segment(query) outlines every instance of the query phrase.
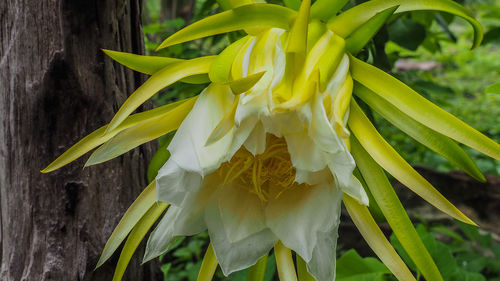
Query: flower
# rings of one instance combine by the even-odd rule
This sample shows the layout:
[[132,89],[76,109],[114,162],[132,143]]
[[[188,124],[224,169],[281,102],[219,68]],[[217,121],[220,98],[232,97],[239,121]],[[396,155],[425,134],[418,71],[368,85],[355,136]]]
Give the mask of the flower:
[[[168,209],[148,239],[145,261],[163,254],[177,236],[192,235],[208,229],[211,242],[200,271],[200,280],[211,279],[218,263],[225,274],[252,266],[261,267],[261,260],[274,246],[280,280],[297,280],[290,249],[298,255],[299,280],[332,281],[335,277],[335,253],[341,201],[368,244],[399,280],[415,280],[376,224],[370,212],[379,208],[406,251],[427,280],[443,280],[438,269],[424,246],[386,177],[385,170],[428,202],[452,217],[470,224],[475,224],[456,208],[410,166],[378,133],[355,100],[362,101],[408,135],[440,154],[475,178],[485,180],[472,160],[454,141],[458,141],[496,159],[500,159],[500,146],[496,143],[422,97],[398,80],[355,57],[391,15],[412,10],[438,10],[461,16],[471,23],[475,31],[474,47],[481,42],[482,28],[463,7],[451,1],[392,1],[371,0],[335,16],[344,3],[319,0],[313,5],[304,0],[297,12],[287,7],[231,0],[229,10],[194,23],[165,40],[160,48],[211,35],[243,29],[249,34],[232,43],[221,54],[184,61],[170,58],[148,57],[105,50],[107,54],[124,65],[152,76],[126,100],[111,122],[77,143],[43,171],[48,172],[61,167],[101,144],[85,164],[92,165],[109,160],[145,142],[177,129],[168,147],[171,156],[159,171],[155,182],[149,185],[128,210],[106,244],[98,266],[105,262],[128,234],[114,278],[120,280],[131,255],[156,220]],[[141,113],[129,115],[141,104],[161,89],[177,81],[188,83],[210,83],[199,96]],[[307,270],[299,270],[305,263]]]
[[[193,235],[208,228],[215,255],[225,275],[252,266],[279,241],[302,257],[308,264],[310,272],[319,280],[334,280],[335,245],[340,216],[340,205],[343,191],[368,206],[368,198],[361,184],[352,174],[355,164],[341,136],[347,137],[344,114],[351,98],[352,80],[348,74],[349,58],[342,52],[331,77],[326,80],[324,90],[320,91],[319,79],[313,79],[319,59],[316,50],[328,45],[334,38],[333,32],[326,32],[307,55],[302,72],[304,82],[311,92],[304,91],[304,86],[294,87],[290,96],[309,95],[291,107],[292,99],[285,99],[275,93],[286,87],[285,70],[286,55],[281,42],[286,42],[288,34],[279,29],[269,29],[254,37],[245,38],[241,48],[232,63],[234,72],[243,76],[265,72],[251,89],[236,96],[228,85],[212,83],[199,96],[193,108],[182,123],[168,147],[171,157],[160,170],[156,179],[157,200],[171,204],[170,210],[149,238],[145,260],[156,257],[166,251],[171,240],[176,236]],[[232,126],[213,141],[213,136],[226,121]],[[236,76],[236,80],[244,78]]]

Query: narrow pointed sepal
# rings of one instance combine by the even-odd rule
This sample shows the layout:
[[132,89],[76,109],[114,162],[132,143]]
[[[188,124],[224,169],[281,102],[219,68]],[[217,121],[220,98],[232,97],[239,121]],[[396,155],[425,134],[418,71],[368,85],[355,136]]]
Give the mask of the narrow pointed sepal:
[[402,82],[381,70],[356,58],[350,56],[352,78],[357,81],[403,112],[410,117],[430,128],[444,135],[473,148],[495,159],[500,160],[500,145],[446,111],[426,99]]
[[[351,130],[364,148],[369,154],[378,164],[402,183],[432,205],[452,217],[469,224],[476,225],[473,221],[466,216],[452,204],[441,194],[426,180],[407,163],[378,132],[354,100],[351,100],[351,109],[348,123]],[[368,179],[365,179],[369,185]],[[355,163],[358,163],[358,158]]]
[[268,28],[275,27],[289,30],[294,19],[297,13],[293,10],[282,6],[269,4],[251,4],[232,9],[203,19],[192,24],[182,29],[165,40],[160,45],[157,50],[177,44],[209,36],[215,35],[248,28]]

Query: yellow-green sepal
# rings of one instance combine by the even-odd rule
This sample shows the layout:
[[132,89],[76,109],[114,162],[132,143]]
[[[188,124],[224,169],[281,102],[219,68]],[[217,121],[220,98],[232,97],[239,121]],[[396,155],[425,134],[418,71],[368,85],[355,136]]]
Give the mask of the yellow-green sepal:
[[300,8],[289,33],[288,38],[287,44],[285,50],[290,53],[301,54],[305,59],[305,55],[307,48],[307,38],[309,22],[309,15],[311,0],[303,0],[301,4],[300,3]]
[[468,21],[472,26],[474,30],[474,39],[473,48],[479,46],[483,37],[483,29],[481,25],[473,16],[470,11],[461,5],[451,0],[371,0],[358,5],[329,20],[328,27],[342,37],[346,38],[375,15],[391,7],[399,6],[395,14],[411,11],[422,10],[429,10],[445,12],[461,17]]
[[370,154],[365,151],[361,143],[352,137],[352,153],[355,160],[360,171],[375,199],[380,207],[393,231],[405,250],[422,273],[426,280],[431,280],[442,281],[443,279],[437,267],[428,251],[417,233],[410,219],[381,167],[371,158]]
[[56,170],[68,164],[77,159],[86,153],[111,139],[119,133],[129,128],[149,121],[160,117],[166,114],[185,101],[181,101],[169,104],[147,111],[135,114],[128,117],[117,127],[113,130],[105,134],[108,125],[103,126],[82,139],[66,151],[44,169],[40,172],[47,173]]
[[[380,229],[368,210],[366,206],[362,205],[355,199],[344,193],[343,200],[344,204],[352,220],[363,237],[370,247],[381,260],[395,276],[399,281],[416,281],[415,278]],[[372,203],[370,200],[370,206]]]
[[250,267],[248,274],[248,281],[264,281],[266,270],[268,258],[268,253],[258,260],[256,264]]
[[117,264],[115,270],[112,281],[119,281],[121,280],[130,261],[134,253],[141,242],[149,230],[158,219],[168,206],[168,204],[162,202],[158,202],[152,205],[151,207],[143,216],[134,227],[130,233],[123,247]]
[[332,18],[346,5],[349,0],[316,0],[311,7],[310,15],[312,19],[319,19],[325,21],[327,21]]
[[211,81],[217,83],[227,83],[231,81],[231,71],[233,63],[236,57],[242,48],[252,37],[246,36],[236,41],[224,49],[214,60],[210,68],[208,75]]
[[[185,60],[175,58],[155,56],[148,56],[140,55],[129,53],[110,50],[102,49],[103,52],[114,60],[123,65],[131,69],[145,74],[152,75],[160,70],[165,67],[171,64],[180,62]],[[193,76],[187,77],[181,80],[181,82],[192,84],[202,84],[210,82],[206,74],[199,74]]]
[[373,196],[373,195],[368,187],[366,182],[363,178],[358,168],[354,169],[353,174],[358,180],[361,184],[365,191],[368,197],[369,201],[368,209],[373,217],[377,223],[382,223],[387,222],[386,218],[385,218],[383,213],[377,203]]
[[199,273],[197,279],[197,281],[212,281],[212,279],[215,273],[218,263],[215,254],[213,250],[212,244],[209,244],[209,246],[207,250],[203,259]]
[[108,260],[120,245],[130,232],[137,224],[148,210],[152,207],[156,200],[156,185],[154,181],[148,185],[127,210],[109,238],[103,250],[100,258],[97,264],[96,268],[100,267],[107,260]]
[[387,101],[410,117],[433,130],[475,149],[495,159],[500,160],[500,145],[446,111],[437,106],[417,93],[407,85],[381,70],[358,59],[351,56],[351,73],[354,79]]
[[457,167],[463,170],[470,175],[480,181],[486,181],[484,176],[470,157],[457,143],[445,136],[425,126],[411,118],[390,103],[356,81],[354,91],[355,95],[359,97],[374,110],[395,126],[420,143],[447,159]]
[[150,119],[137,125],[124,130],[93,152],[85,164],[85,166],[89,166],[98,164],[112,159],[121,155],[142,144],[158,138],[178,128],[184,119],[193,107],[197,97],[195,97],[183,101],[182,103],[159,117]]
[[[473,221],[466,216],[452,204],[441,194],[426,180],[407,163],[377,131],[366,116],[361,109],[353,99],[351,102],[350,114],[348,123],[351,130],[363,147],[378,164],[403,184],[438,209],[452,217],[469,224],[476,225]],[[370,183],[360,167],[360,170],[369,187]],[[373,195],[376,196],[371,189]],[[383,209],[379,202],[379,206]],[[384,213],[387,219],[387,214]]]
[[117,127],[130,114],[142,104],[160,90],[188,76],[191,76],[197,74],[207,73],[210,69],[211,64],[215,58],[215,56],[207,56],[184,61],[177,63],[171,64],[157,72],[153,75],[130,96],[123,104],[110,122],[105,132],[108,133]]
[[228,32],[250,28],[268,28],[275,27],[288,30],[297,14],[296,11],[282,6],[270,4],[251,4],[232,9],[203,19],[192,24],[182,29],[165,40],[161,44],[158,48],[158,50],[169,46],[205,37]]
[[400,6],[395,6],[384,10],[378,13],[371,18],[352,33],[346,40],[346,48],[350,53],[355,54],[359,52],[372,38],[375,35],[388,19],[396,10]]

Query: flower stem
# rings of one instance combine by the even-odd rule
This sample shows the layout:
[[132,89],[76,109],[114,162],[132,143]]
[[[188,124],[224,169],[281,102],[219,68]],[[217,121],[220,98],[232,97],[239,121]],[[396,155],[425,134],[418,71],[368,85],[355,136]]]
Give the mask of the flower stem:
[[275,254],[278,272],[279,277],[280,281],[297,281],[297,277],[291,251],[289,248],[287,248],[279,241],[274,247]]
[[215,272],[217,268],[218,263],[216,258],[211,244],[209,244],[209,246],[206,252],[202,262],[200,270],[198,276],[197,281],[211,281]]

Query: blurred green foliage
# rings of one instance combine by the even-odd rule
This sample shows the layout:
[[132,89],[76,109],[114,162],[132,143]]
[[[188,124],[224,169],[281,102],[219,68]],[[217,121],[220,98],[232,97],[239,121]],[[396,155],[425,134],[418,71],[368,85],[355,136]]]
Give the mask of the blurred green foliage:
[[[483,45],[475,50],[469,50],[472,38],[472,31],[466,23],[447,14],[428,12],[415,12],[395,17],[364,50],[365,58],[380,67],[387,70],[429,99],[495,140],[500,142],[500,52],[500,0],[465,0],[460,2],[468,7],[485,27],[486,33]],[[418,225],[417,230],[443,274],[445,281],[476,280],[500,281],[500,246],[492,242],[492,235],[479,233],[477,228],[457,223],[461,231],[453,231],[442,225]],[[192,22],[217,12],[219,8],[214,0],[193,0],[190,13],[179,16],[168,11],[167,3],[186,4],[190,1],[174,0],[145,0],[143,16],[146,52],[149,55],[167,56],[187,59],[219,53],[225,46],[242,35],[238,32],[193,41],[177,45],[155,52],[156,48],[165,38]],[[202,233],[189,238],[179,238],[160,259],[165,281],[195,281],[208,243],[208,234]],[[409,138],[378,115],[373,113],[375,124],[381,133],[408,162],[446,172],[455,169],[448,161]],[[361,280],[365,281],[395,280],[383,263],[374,257],[362,258],[354,249],[341,253],[337,263],[337,281]],[[199,94],[206,85],[176,83],[167,90],[161,92],[154,97],[154,101],[160,105]],[[159,149],[152,161],[148,171],[149,181],[153,180],[158,170],[169,157],[166,147],[172,136],[168,135],[159,139]],[[500,176],[500,163],[471,149],[465,148],[476,161],[480,169],[487,174]],[[247,281],[248,270],[235,273],[226,278],[218,268],[214,280]],[[419,66],[431,61],[434,66],[429,69],[403,69],[397,65],[404,59]],[[265,281],[278,280],[275,270],[275,258],[270,254]],[[415,270],[413,263],[404,252],[396,238],[391,235],[391,242],[411,269]],[[352,7],[354,0],[346,6]]]

